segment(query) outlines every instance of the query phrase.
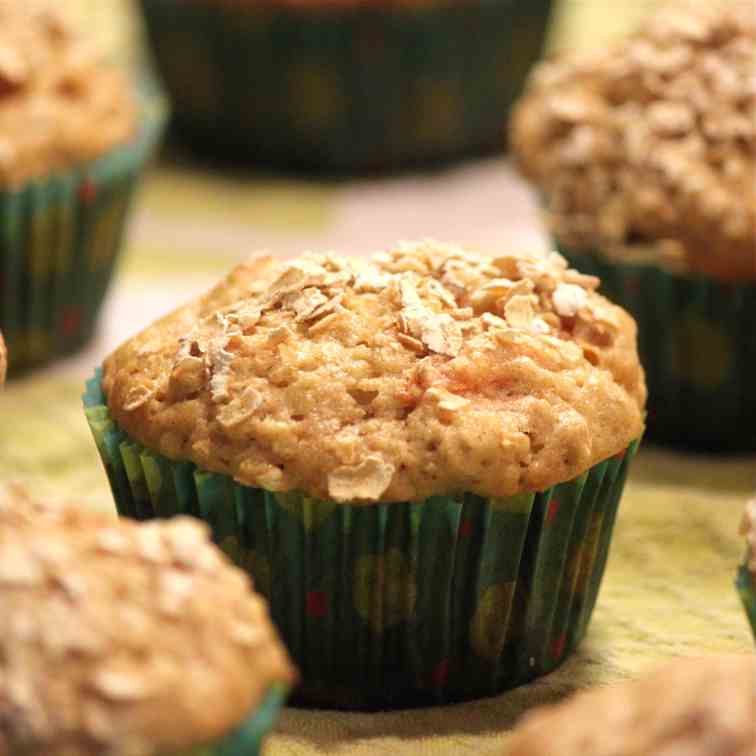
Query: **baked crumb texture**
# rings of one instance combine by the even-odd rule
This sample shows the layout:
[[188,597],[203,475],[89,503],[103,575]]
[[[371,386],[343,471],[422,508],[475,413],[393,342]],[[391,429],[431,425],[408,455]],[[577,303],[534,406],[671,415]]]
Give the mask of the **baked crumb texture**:
[[527,715],[512,737],[506,756],[672,756],[752,756],[756,751],[756,657],[752,655],[677,660],[646,679],[580,693],[562,704],[541,709]]
[[602,460],[620,452],[642,434],[646,384],[637,358],[635,321],[595,292],[599,280],[569,270],[561,256],[482,256],[452,245],[430,242],[404,243],[369,260],[308,254],[286,264],[259,256],[240,266],[208,294],[143,331],[106,359],[102,384],[113,419],[135,440],[173,460],[191,460],[203,469],[228,474],[240,483],[273,491],[298,490],[319,498],[348,502],[404,501],[465,492],[494,497],[539,490],[571,479]]
[[109,65],[95,45],[72,26],[65,16],[60,3],[54,4],[46,0],[0,0],[0,187],[15,189],[28,181],[97,157],[129,139],[135,133],[137,101],[125,76]]
[[265,601],[250,590],[249,578],[229,564],[209,541],[206,527],[186,517],[143,525],[97,513],[39,503],[16,489],[0,493],[0,754],[30,754],[53,756],[152,756],[156,753],[173,753],[226,735],[255,709],[273,683],[292,683],[295,674],[270,622]]
[[756,6],[748,0],[686,1],[665,5],[637,33],[617,45],[586,56],[545,61],[534,71],[511,124],[512,142],[522,168],[544,194],[551,226],[560,243],[574,250],[598,249],[622,255],[636,243],[665,241],[659,248],[661,258],[683,259],[688,268],[728,280],[756,280]]

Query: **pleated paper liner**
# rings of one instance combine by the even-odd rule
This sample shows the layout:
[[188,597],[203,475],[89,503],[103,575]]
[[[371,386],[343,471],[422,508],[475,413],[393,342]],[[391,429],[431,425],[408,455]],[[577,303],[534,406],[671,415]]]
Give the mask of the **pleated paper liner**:
[[278,685],[272,688],[256,711],[235,732],[220,740],[209,744],[157,756],[259,756],[262,752],[263,743],[266,737],[274,727],[287,693],[286,687]]
[[89,340],[94,331],[98,315],[109,284],[122,239],[126,219],[136,184],[161,135],[165,118],[165,109],[159,96],[145,91],[139,133],[131,142],[116,148],[94,162],[25,184],[17,191],[0,191],[0,328],[7,342],[10,372],[18,372],[73,352]]
[[744,564],[739,570],[737,581],[737,587],[744,604],[745,609],[756,639],[756,579]]
[[704,276],[673,273],[652,262],[619,263],[598,253],[579,253],[566,249],[559,249],[571,265],[582,272],[601,278],[600,292],[629,311],[638,322],[640,355],[649,388],[647,439],[677,446],[705,451],[756,451],[756,394],[753,377],[756,372],[756,283],[728,284]]
[[508,110],[541,52],[553,0],[456,0],[361,2],[225,2],[221,0],[141,0],[149,39],[160,72],[173,101],[177,130],[199,150],[236,159],[243,157],[274,165],[340,173],[371,169],[387,170],[502,149]]
[[209,522],[215,540],[234,561],[252,574],[258,589],[269,599],[272,615],[303,676],[299,702],[327,707],[376,709],[464,700],[496,694],[553,670],[572,652],[586,632],[606,563],[617,508],[636,442],[624,453],[600,463],[576,479],[543,492],[491,500],[472,495],[430,498],[422,502],[351,506],[316,500],[297,493],[277,494],[234,483],[230,477],[198,470],[192,463],[171,461],[131,440],[111,419],[96,375],[89,383],[85,397],[86,412],[121,515],[142,519],[187,513]]

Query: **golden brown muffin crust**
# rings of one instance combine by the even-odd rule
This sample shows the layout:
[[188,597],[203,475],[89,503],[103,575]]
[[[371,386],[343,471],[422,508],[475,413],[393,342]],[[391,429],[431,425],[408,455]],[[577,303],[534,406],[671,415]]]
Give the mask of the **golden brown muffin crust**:
[[581,693],[561,704],[537,710],[527,715],[515,732],[505,756],[647,756],[753,756],[756,752],[756,656],[744,655],[677,660],[646,679]]
[[579,250],[596,248],[620,251],[638,238],[648,241],[673,240],[682,244],[688,267],[724,279],[756,280],[756,11],[751,0],[704,2],[688,0],[669,4],[652,17],[639,32],[611,48],[579,58],[553,60],[538,67],[512,121],[512,141],[522,168],[546,196],[551,228],[564,244]]
[[48,756],[151,756],[205,743],[229,733],[254,710],[271,684],[292,682],[295,673],[274,632],[264,600],[250,591],[249,578],[228,563],[210,542],[205,526],[186,518],[143,525],[102,514],[34,502],[16,489],[0,495],[0,754],[44,754]]
[[2,385],[5,379],[7,367],[7,353],[5,344],[3,338],[2,333],[0,333],[0,386]]
[[750,572],[756,577],[756,497],[747,503],[741,526],[741,533],[746,536],[749,551],[749,555],[747,565]]
[[241,483],[274,491],[301,490],[313,496],[341,501],[404,501],[468,491],[488,497],[543,489],[572,478],[623,449],[642,433],[645,384],[637,356],[635,323],[625,312],[596,293],[597,280],[571,271],[559,255],[486,257],[435,241],[400,245],[369,260],[308,254],[288,264],[254,257],[203,298],[165,318],[126,343],[104,362],[103,386],[112,415],[129,436],[173,459],[190,459],[202,468],[229,474]]
[[63,14],[60,3],[54,4],[48,0],[0,0],[0,187],[15,188],[27,181],[75,164],[93,159],[131,138],[135,130],[136,110],[134,95],[124,75],[109,66],[94,45],[73,28]]

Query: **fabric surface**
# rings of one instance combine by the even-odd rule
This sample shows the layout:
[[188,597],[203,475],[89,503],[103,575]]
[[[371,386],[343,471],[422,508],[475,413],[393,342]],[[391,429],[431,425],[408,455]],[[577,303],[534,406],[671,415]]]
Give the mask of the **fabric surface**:
[[[361,254],[401,239],[433,237],[481,245],[492,251],[505,248],[539,248],[545,244],[534,201],[505,159],[469,163],[439,173],[341,183],[326,183],[236,170],[224,173],[169,152],[143,188],[129,230],[126,250],[95,342],[75,357],[10,383],[0,395],[0,480],[21,479],[41,494],[55,494],[91,506],[112,509],[112,497],[80,404],[84,381],[112,348],[155,318],[207,288],[235,262],[262,248],[284,256],[309,249]],[[716,458],[683,455],[646,447],[638,455],[622,502],[605,579],[586,640],[564,666],[539,681],[498,697],[450,707],[368,715],[286,709],[267,745],[266,756],[371,756],[504,754],[507,732],[525,708],[559,698],[573,690],[637,675],[648,665],[676,655],[753,651],[753,639],[733,582],[745,548],[737,530],[745,501],[756,486],[756,457]],[[591,7],[611,4],[574,1],[560,11],[569,15],[570,4],[585,18]],[[120,1],[78,0],[84,7],[121,7]]]

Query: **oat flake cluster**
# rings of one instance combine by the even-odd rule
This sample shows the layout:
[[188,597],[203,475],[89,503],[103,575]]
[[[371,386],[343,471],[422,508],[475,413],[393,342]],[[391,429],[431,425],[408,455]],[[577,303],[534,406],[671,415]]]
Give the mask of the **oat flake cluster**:
[[641,433],[645,388],[635,346],[635,324],[627,314],[596,293],[597,280],[568,269],[560,255],[483,257],[448,244],[426,242],[404,245],[368,260],[309,254],[287,264],[254,257],[202,299],[164,319],[127,343],[104,363],[103,386],[113,418],[135,439],[173,459],[190,459],[203,468],[229,474],[241,483],[277,491],[297,489],[321,498],[362,502],[416,500],[432,495],[468,491],[497,497],[542,488],[568,479],[621,450]]
[[0,494],[0,754],[44,753],[48,756],[144,756],[175,751],[226,735],[254,709],[271,683],[292,681],[293,673],[287,657],[276,639],[264,601],[250,591],[249,578],[226,562],[209,540],[206,527],[185,518],[143,525],[92,512],[34,502],[19,490]]
[[696,2],[690,0],[665,6],[639,32],[613,48],[575,59],[561,59],[539,65],[513,121],[512,138],[521,166],[545,194],[552,228],[562,243],[576,249],[602,249],[617,253],[639,241],[673,240],[676,254],[691,268],[726,279],[756,279],[756,7],[750,1]]
[[15,188],[25,182],[76,163],[93,159],[129,139],[135,131],[136,104],[128,82],[122,74],[108,66],[99,50],[70,26],[59,7],[48,0],[0,0],[0,186]]

